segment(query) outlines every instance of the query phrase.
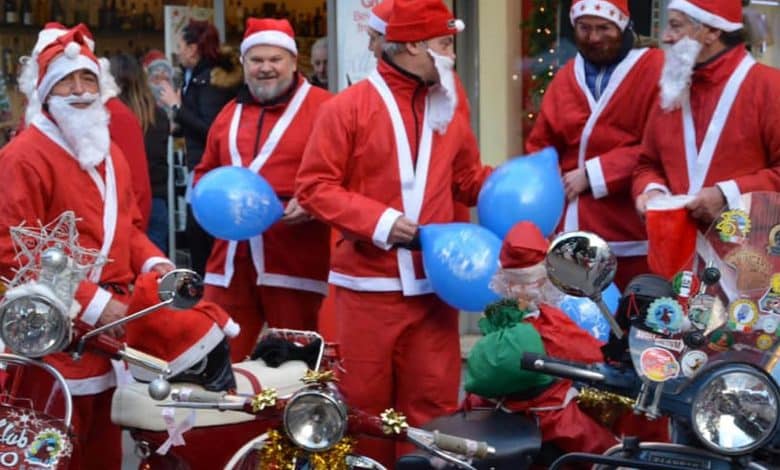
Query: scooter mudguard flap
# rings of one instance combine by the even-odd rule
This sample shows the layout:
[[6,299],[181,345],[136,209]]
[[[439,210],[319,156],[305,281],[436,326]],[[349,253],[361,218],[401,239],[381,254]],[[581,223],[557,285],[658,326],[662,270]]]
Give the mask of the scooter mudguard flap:
[[[524,415],[507,413],[500,410],[486,409],[478,409],[437,418],[422,427],[428,430],[434,430],[478,441],[485,441],[496,450],[496,455],[487,459],[476,460],[471,464],[478,469],[513,470],[522,470],[528,468],[542,445],[541,434],[535,422]],[[431,455],[416,453],[401,457],[396,464],[396,470],[426,470],[435,468],[430,463]]]

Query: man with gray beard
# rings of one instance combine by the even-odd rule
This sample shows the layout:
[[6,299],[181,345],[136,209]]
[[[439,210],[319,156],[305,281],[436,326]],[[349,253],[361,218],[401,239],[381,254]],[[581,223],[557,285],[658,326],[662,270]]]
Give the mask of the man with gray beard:
[[672,0],[669,5],[668,22],[662,39],[667,46],[666,59],[661,79],[660,106],[652,112],[647,122],[639,164],[634,173],[633,188],[637,211],[644,215],[649,200],[665,194],[690,194],[691,200],[686,206],[692,216],[703,224],[711,222],[726,205],[730,209],[741,209],[741,194],[757,191],[780,191],[780,93],[780,71],[755,62],[744,47],[741,0]]
[[[78,219],[79,243],[82,247],[97,250],[111,261],[98,270],[93,270],[77,289],[75,296],[79,308],[77,319],[91,325],[102,325],[123,317],[127,312],[131,285],[140,272],[155,271],[163,275],[174,267],[137,226],[141,216],[134,198],[129,167],[120,149],[110,139],[108,126],[109,116],[101,99],[106,90],[101,81],[101,70],[81,31],[76,27],[64,33],[45,47],[30,65],[35,68],[34,83],[27,92],[30,125],[0,151],[0,185],[4,191],[4,204],[0,205],[0,275],[11,278],[18,265],[9,229],[25,221],[29,223],[49,223],[65,211],[74,211]],[[72,468],[121,468],[120,429],[110,422],[111,395],[117,380],[108,358],[86,352],[77,363],[64,353],[48,355],[45,359],[63,374],[74,397],[74,427],[78,437],[78,450],[71,462]],[[119,326],[112,333],[117,337],[124,333]]]
[[244,241],[216,240],[206,266],[205,297],[226,309],[242,328],[240,334],[231,341],[231,355],[236,362],[251,352],[265,320],[272,327],[316,330],[318,309],[327,290],[326,282],[329,258],[329,230],[326,225],[311,218],[294,197],[294,180],[318,109],[331,95],[325,90],[312,86],[296,69],[297,50],[292,28],[287,20],[249,18],[240,48],[245,84],[236,97],[223,108],[211,127],[201,163],[195,169],[195,184],[208,171],[224,165],[244,166],[258,173],[266,179],[286,206],[283,218],[261,235]]

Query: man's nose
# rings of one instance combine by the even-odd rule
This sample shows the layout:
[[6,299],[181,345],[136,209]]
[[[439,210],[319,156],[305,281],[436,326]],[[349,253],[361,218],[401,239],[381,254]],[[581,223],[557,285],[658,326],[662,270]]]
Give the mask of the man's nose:
[[84,93],[85,92],[85,88],[83,80],[78,76],[75,76],[74,79],[72,89],[73,94],[80,95]]
[[662,39],[662,43],[670,45],[674,43],[675,42],[674,37],[674,36],[671,31],[667,28],[663,30],[661,41]]

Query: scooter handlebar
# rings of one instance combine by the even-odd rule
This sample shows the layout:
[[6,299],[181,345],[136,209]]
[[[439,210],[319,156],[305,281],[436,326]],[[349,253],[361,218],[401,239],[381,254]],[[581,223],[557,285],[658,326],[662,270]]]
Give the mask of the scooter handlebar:
[[198,389],[194,389],[187,387],[182,388],[177,388],[173,389],[170,396],[173,401],[180,402],[203,403],[217,403],[226,401],[227,393],[225,392],[216,392]]
[[602,373],[592,369],[588,365],[560,360],[548,357],[543,355],[531,353],[524,353],[521,362],[522,369],[533,371],[584,382],[597,383],[605,382],[606,376]]
[[482,441],[476,441],[442,433],[438,431],[433,431],[433,442],[439,449],[460,455],[471,456],[481,459],[495,455],[496,450],[486,442]]
[[129,363],[131,363],[166,377],[171,373],[168,362],[133,348],[126,346],[118,351],[117,355]]

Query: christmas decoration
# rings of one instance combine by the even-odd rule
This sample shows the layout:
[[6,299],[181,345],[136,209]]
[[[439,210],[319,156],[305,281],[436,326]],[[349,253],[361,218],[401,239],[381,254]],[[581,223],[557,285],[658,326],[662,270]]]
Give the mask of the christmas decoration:
[[276,389],[271,388],[263,390],[253,398],[252,397],[251,404],[252,411],[256,413],[261,411],[266,408],[275,406],[277,399],[278,395]]
[[260,460],[258,467],[267,470],[295,470],[300,459],[307,459],[309,464],[308,468],[315,470],[347,470],[346,456],[351,454],[355,444],[354,440],[348,437],[343,438],[332,448],[326,452],[314,453],[308,453],[298,448],[285,436],[276,429],[268,432],[262,448],[259,450]]
[[399,435],[409,427],[405,416],[391,408],[384,411],[380,416],[383,426],[383,432],[388,435],[393,434]]
[[621,416],[632,409],[635,403],[633,399],[621,396],[613,393],[590,388],[583,388],[579,393],[576,399],[580,408],[590,416],[608,428]]
[[529,0],[524,5],[529,13],[525,22],[521,25],[521,29],[525,32],[523,56],[528,59],[524,79],[524,110],[526,111],[524,123],[524,135],[528,135],[540,108],[543,96],[549,84],[560,66],[557,47],[558,39],[556,29],[559,2],[554,0]]
[[325,384],[338,381],[333,371],[329,370],[320,371],[308,370],[305,374],[301,381],[305,384],[309,385],[318,384]]

